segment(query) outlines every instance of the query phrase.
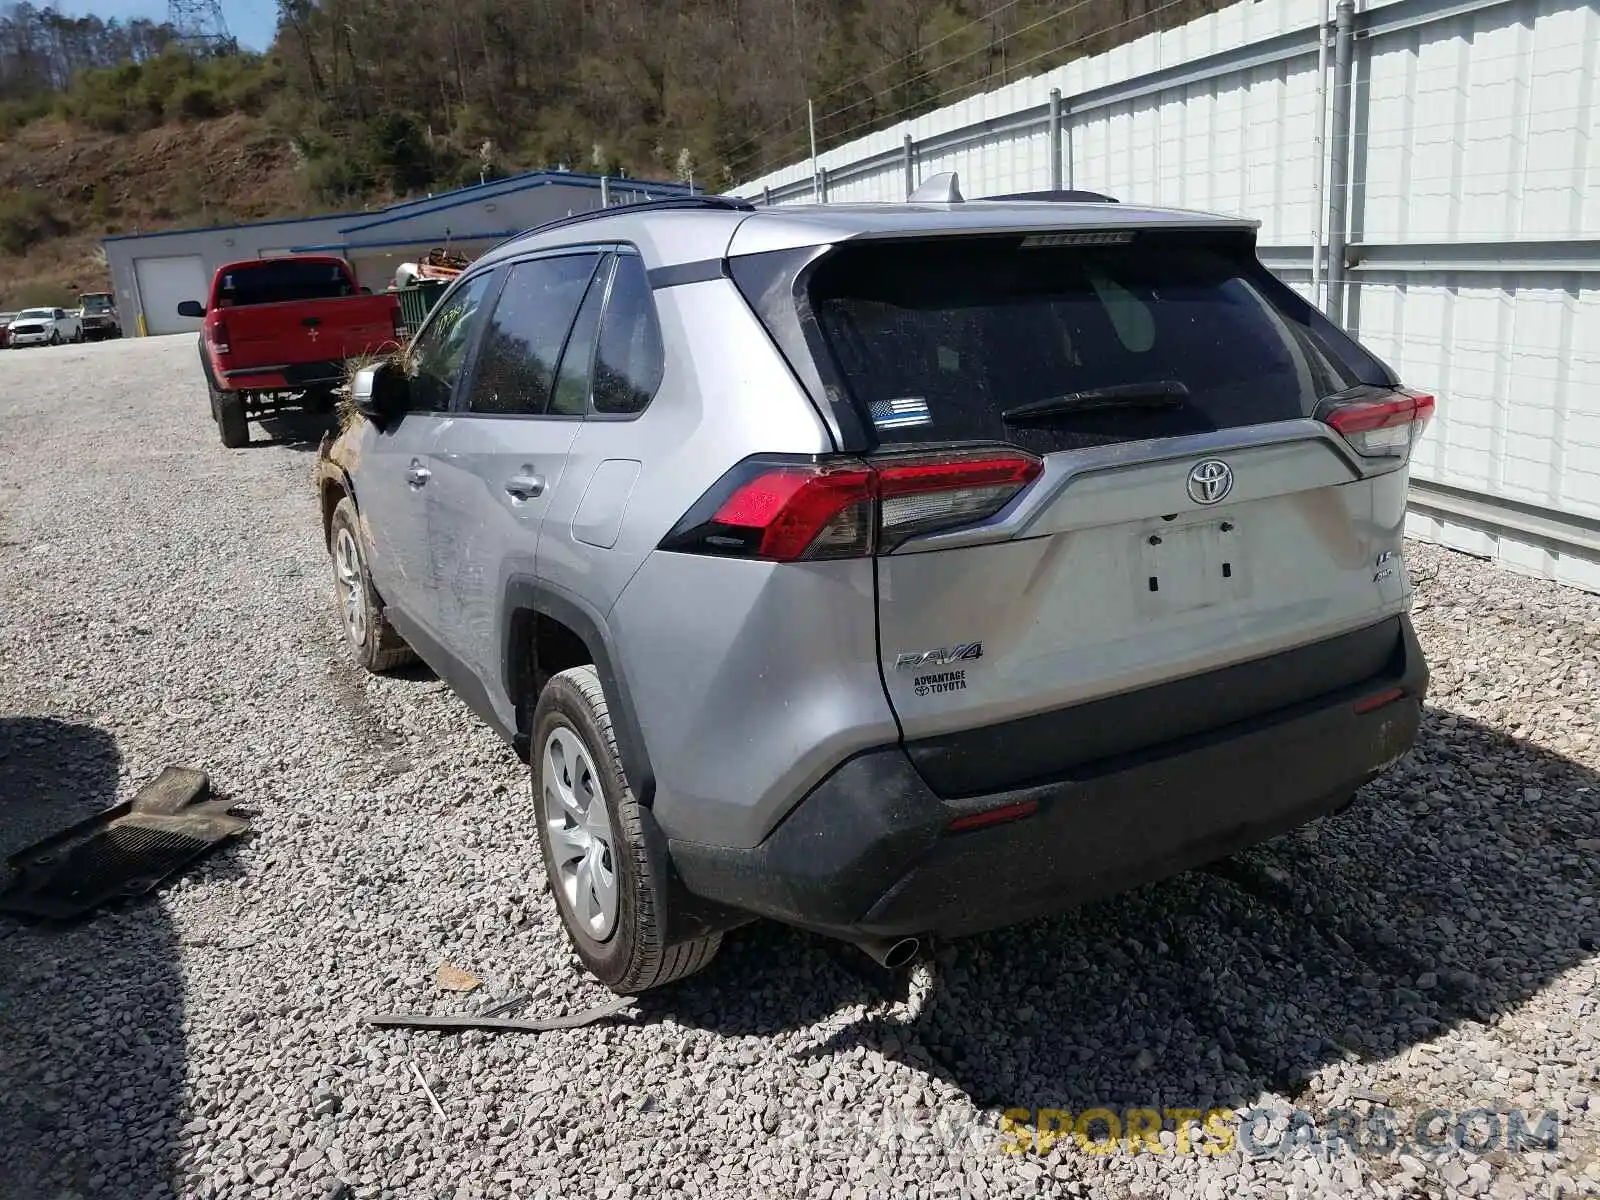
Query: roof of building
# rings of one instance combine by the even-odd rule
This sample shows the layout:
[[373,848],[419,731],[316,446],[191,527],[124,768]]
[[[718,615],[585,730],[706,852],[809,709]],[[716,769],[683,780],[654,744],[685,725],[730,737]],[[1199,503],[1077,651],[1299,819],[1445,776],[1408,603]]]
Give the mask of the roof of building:
[[[598,190],[603,186],[621,194],[683,196],[692,194],[688,184],[594,175],[559,170],[537,170],[431,195],[397,202],[379,209],[159,230],[105,236],[101,243],[225,231],[235,229],[301,225],[317,223],[334,225],[340,236],[438,211],[540,187],[556,185]],[[478,240],[499,235],[457,235],[457,239]]]

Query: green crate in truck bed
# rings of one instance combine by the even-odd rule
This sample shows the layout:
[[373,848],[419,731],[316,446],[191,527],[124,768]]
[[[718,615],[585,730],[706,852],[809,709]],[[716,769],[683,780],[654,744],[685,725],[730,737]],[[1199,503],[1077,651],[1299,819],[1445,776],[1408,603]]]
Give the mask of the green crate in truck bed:
[[449,283],[442,281],[422,281],[395,291],[401,307],[402,318],[409,334],[414,334]]

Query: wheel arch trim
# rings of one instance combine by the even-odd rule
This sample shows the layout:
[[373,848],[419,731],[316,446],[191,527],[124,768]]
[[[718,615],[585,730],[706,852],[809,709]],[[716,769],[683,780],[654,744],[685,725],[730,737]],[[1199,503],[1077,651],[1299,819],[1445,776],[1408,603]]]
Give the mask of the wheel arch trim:
[[582,599],[556,585],[527,576],[514,575],[507,579],[501,617],[502,685],[517,710],[516,750],[526,759],[530,758],[531,718],[535,695],[524,695],[523,667],[534,651],[531,629],[519,617],[544,615],[561,623],[580,637],[588,649],[611,713],[612,727],[628,783],[641,807],[649,808],[653,802],[655,778],[641,728],[613,637],[603,616]]

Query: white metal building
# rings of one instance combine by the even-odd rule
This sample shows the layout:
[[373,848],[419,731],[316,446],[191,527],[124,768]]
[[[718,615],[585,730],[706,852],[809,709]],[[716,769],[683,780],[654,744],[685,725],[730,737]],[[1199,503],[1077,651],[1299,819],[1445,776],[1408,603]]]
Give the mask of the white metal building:
[[205,300],[214,271],[228,261],[299,253],[335,253],[351,263],[361,284],[378,291],[389,285],[399,265],[438,245],[472,256],[526,228],[572,213],[602,206],[687,194],[685,185],[618,179],[556,171],[537,171],[366,212],[115,236],[103,240],[124,331],[145,336],[198,330],[200,321],[177,315],[177,305],[185,300]]
[[[956,170],[967,198],[1062,186],[1105,192],[1124,201],[1237,213],[1261,220],[1260,256],[1289,283],[1316,299],[1413,385],[1438,395],[1438,415],[1414,456],[1411,533],[1520,569],[1600,592],[1600,0],[1361,0],[1335,8],[1333,0],[1259,0],[1230,7],[910,120],[755,179],[735,191],[760,203],[894,201],[931,173]],[[1337,293],[1324,287],[1336,261],[1345,264]],[[1336,50],[1349,47],[1347,74],[1340,76]]]

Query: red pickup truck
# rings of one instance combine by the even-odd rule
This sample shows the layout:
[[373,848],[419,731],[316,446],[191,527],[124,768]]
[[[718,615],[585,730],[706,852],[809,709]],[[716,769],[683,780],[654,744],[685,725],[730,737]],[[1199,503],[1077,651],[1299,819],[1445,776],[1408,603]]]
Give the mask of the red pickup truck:
[[248,420],[295,409],[326,411],[332,407],[335,390],[343,383],[346,359],[397,347],[402,337],[402,313],[395,295],[365,293],[345,260],[330,256],[292,256],[234,262],[216,271],[207,302],[185,301],[177,308],[180,315],[204,318],[199,347],[212,410],[224,446],[235,447],[249,443]]

